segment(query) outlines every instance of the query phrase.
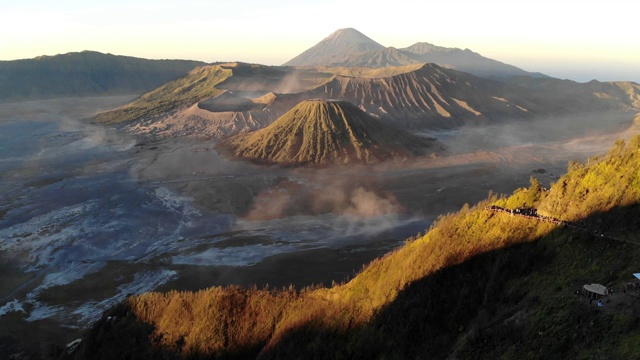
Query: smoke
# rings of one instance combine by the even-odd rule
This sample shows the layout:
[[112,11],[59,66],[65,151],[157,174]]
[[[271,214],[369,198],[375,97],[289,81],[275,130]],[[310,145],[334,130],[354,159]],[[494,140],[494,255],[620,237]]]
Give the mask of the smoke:
[[330,213],[337,215],[343,215],[352,220],[364,219],[402,213],[403,208],[392,193],[381,190],[373,183],[354,184],[344,180],[326,179],[316,179],[314,183],[308,183],[301,181],[285,181],[263,191],[257,195],[251,208],[244,218],[248,220],[272,220],[297,215],[318,215]]
[[295,70],[294,72],[287,74],[281,81],[275,89],[274,92],[281,93],[296,93],[306,90],[303,82],[301,73]]
[[[285,180],[261,192],[256,196],[250,209],[244,217],[238,219],[235,224],[235,230],[247,232],[251,234],[286,239],[294,243],[317,244],[330,247],[389,239],[403,239],[429,227],[426,218],[408,214],[393,193],[381,189],[374,180],[341,176],[342,180],[314,173],[313,180],[301,179]],[[287,229],[284,236],[282,229]]]

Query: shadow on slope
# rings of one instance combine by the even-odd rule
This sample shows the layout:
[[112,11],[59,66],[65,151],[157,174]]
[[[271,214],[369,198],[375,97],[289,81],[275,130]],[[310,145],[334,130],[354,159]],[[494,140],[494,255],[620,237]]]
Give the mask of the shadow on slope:
[[[625,292],[640,259],[640,224],[635,220],[640,215],[638,177],[640,138],[634,138],[626,148],[621,141],[604,157],[586,166],[571,165],[568,173],[547,191],[533,178],[529,189],[517,189],[509,199],[494,196],[472,208],[465,206],[457,213],[440,217],[427,234],[409,241],[402,247],[369,265],[350,282],[327,289],[273,291],[213,288],[195,293],[182,292],[150,293],[132,297],[127,302],[136,315],[119,315],[114,320],[129,319],[132,328],[140,327],[141,318],[157,326],[150,341],[141,331],[144,355],[151,356],[153,350],[162,356],[211,357],[258,356],[264,358],[354,358],[363,357],[406,358],[419,356],[469,358],[630,358],[639,356],[640,338],[637,331],[640,315],[634,304],[640,297],[633,291]],[[106,341],[121,335],[105,333],[105,321],[115,321],[106,316],[86,339],[78,357],[101,357],[102,353],[122,348],[118,342]],[[601,283],[615,291],[604,308],[595,307],[574,294],[584,283]],[[535,207],[546,212],[546,217],[524,216],[489,211],[492,205],[508,208]],[[122,354],[137,356],[133,349]],[[606,236],[600,236],[604,228],[610,229]]]
[[[442,269],[411,283],[389,304],[379,309],[369,321],[361,324],[315,318],[311,318],[279,334],[275,328],[269,329],[262,338],[234,338],[222,336],[226,350],[213,353],[183,352],[181,339],[170,345],[154,332],[154,326],[141,322],[127,305],[122,304],[106,314],[85,337],[82,347],[76,358],[111,358],[115,357],[168,358],[180,357],[237,359],[248,358],[447,358],[454,354],[456,358],[533,358],[558,359],[596,356],[626,358],[638,349],[638,336],[632,331],[640,322],[640,311],[633,303],[635,294],[623,294],[623,289],[640,257],[640,245],[621,242],[593,235],[589,231],[564,228],[558,228],[536,240],[480,254],[459,264]],[[574,295],[583,284],[597,282],[617,290],[614,296],[621,296],[616,306],[601,310]],[[230,287],[224,306],[214,308],[229,313],[229,325],[235,320],[246,321],[245,315],[233,314],[239,309],[250,310],[243,302],[247,291]],[[584,222],[595,223],[609,219],[632,218],[640,215],[640,206],[635,204],[588,216]],[[640,224],[625,223],[626,232],[640,233]],[[176,302],[176,306],[190,307],[196,305]],[[221,336],[216,333],[211,335],[212,340]],[[258,327],[259,322],[248,325]]]
[[[626,293],[626,285],[640,257],[640,244],[624,243],[593,235],[588,231],[559,228],[538,240],[481,254],[454,266],[443,269],[412,283],[402,291],[393,302],[379,310],[371,320],[363,325],[345,329],[338,327],[318,327],[313,323],[303,325],[283,335],[274,346],[263,351],[260,358],[399,358],[461,359],[530,358],[553,359],[578,358],[626,358],[638,355],[638,336],[632,332],[640,322],[640,311],[636,302],[639,297],[634,293]],[[582,285],[596,282],[615,290],[613,295],[604,302],[612,307],[602,310],[574,294]],[[640,216],[640,206],[635,204],[587,217],[585,223],[595,223],[604,218],[630,218]],[[626,222],[626,231],[640,232],[640,225]]]

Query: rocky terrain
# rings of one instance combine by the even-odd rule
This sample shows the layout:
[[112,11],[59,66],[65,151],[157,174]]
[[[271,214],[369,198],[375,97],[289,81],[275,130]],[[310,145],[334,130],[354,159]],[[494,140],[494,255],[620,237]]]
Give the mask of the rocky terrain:
[[318,165],[340,164],[345,165],[356,163],[367,164],[388,160],[406,160],[420,154],[425,154],[429,148],[436,150],[433,141],[418,137],[384,124],[364,112],[354,105],[346,101],[318,100],[306,100],[297,105],[267,127],[251,133],[235,136],[220,143],[220,147],[234,157],[262,164],[279,164],[288,166],[313,164]]

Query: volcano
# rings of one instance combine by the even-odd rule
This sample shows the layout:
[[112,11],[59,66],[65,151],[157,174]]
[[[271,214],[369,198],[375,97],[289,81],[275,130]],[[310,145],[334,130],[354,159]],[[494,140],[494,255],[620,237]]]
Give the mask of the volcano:
[[358,163],[362,164],[375,163],[388,160],[402,161],[424,153],[430,148],[434,148],[434,140],[416,136],[384,124],[347,101],[313,99],[301,102],[266,128],[251,133],[238,135],[221,142],[219,146],[223,151],[234,157],[261,164],[276,164],[288,166],[346,164]]
[[345,28],[336,31],[309,49],[284,64],[286,66],[328,65],[346,62],[355,57],[359,57],[366,53],[384,50],[385,47],[353,28]]

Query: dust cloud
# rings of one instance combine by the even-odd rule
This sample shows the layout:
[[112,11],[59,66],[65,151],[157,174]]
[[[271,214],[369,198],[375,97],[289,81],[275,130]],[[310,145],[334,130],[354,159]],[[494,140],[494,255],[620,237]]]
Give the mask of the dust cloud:
[[337,180],[336,179],[316,179],[313,183],[291,180],[284,181],[271,188],[266,189],[256,196],[252,207],[244,217],[247,220],[272,220],[297,215],[319,215],[329,213],[337,215],[343,215],[353,220],[403,213],[404,209],[392,193],[376,188],[375,183],[351,183],[346,180]]

